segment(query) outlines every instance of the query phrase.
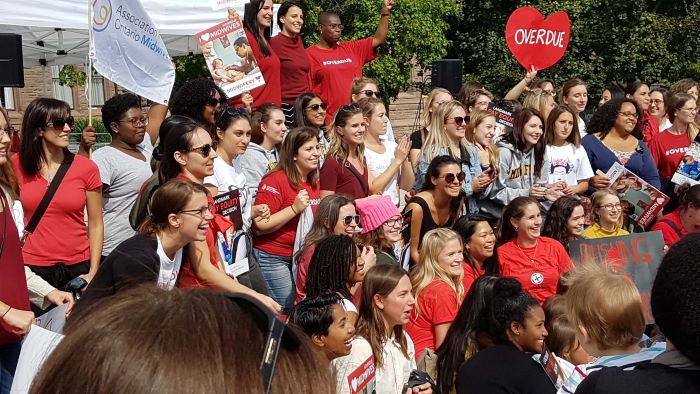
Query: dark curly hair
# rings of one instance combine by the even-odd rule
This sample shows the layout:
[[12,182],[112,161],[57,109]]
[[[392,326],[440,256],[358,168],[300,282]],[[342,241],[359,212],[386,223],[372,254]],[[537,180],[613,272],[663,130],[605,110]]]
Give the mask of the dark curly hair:
[[318,243],[314,251],[308,271],[307,281],[305,287],[305,293],[307,298],[313,298],[328,292],[337,293],[347,299],[351,299],[352,295],[349,289],[351,277],[351,272],[355,270],[358,256],[357,247],[353,239],[346,235],[331,235]]
[[[609,101],[596,111],[587,127],[588,134],[593,134],[600,133],[600,139],[603,140],[610,130],[614,128],[619,111],[624,103],[629,103],[634,106],[639,120],[642,118],[642,112],[635,100],[628,98],[622,99],[614,99]],[[639,121],[631,133],[631,135],[641,140],[643,137],[643,133],[641,124]]]
[[205,121],[202,116],[204,108],[217,91],[222,101],[225,100],[226,96],[222,89],[217,86],[211,79],[202,77],[187,81],[173,96],[170,103],[170,109],[171,115],[180,115],[188,117],[198,122],[208,130],[212,125]]
[[124,115],[128,111],[133,108],[141,108],[140,98],[136,94],[130,93],[123,94],[119,94],[104,102],[101,112],[102,114],[102,121],[111,136],[114,132],[112,129],[111,124],[119,121]]
[[556,240],[560,241],[568,252],[570,243],[569,239],[568,222],[575,208],[582,205],[581,201],[577,198],[569,196],[563,196],[555,201],[549,210],[543,226],[542,235]]

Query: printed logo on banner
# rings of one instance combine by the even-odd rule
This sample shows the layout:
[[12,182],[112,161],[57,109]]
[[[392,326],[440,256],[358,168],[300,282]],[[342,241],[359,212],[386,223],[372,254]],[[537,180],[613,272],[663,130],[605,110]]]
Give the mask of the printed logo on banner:
[[105,30],[108,26],[112,16],[112,8],[110,0],[93,0],[93,31],[99,32]]
[[376,382],[375,378],[376,370],[374,357],[372,355],[348,376],[348,382],[350,389],[350,394],[372,394],[376,392]]
[[227,21],[218,24],[195,35],[213,79],[216,84],[220,86],[228,98],[232,98],[252,89],[263,86],[265,82],[238,15],[231,14]]
[[563,56],[567,48],[570,36],[570,21],[568,15],[563,11],[556,12],[545,19],[541,13],[534,7],[527,6],[516,9],[510,16],[506,25],[506,40],[509,49],[519,63],[528,71],[534,66],[537,71],[545,69],[557,63]]

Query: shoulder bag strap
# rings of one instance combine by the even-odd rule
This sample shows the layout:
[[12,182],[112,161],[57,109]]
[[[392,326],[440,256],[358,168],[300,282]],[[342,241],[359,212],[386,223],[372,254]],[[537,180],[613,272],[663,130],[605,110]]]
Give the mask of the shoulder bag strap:
[[679,237],[683,237],[683,235],[681,231],[677,225],[671,221],[667,219],[663,219],[659,220],[659,223],[663,223],[669,226],[673,230],[674,230]]
[[[369,196],[369,192],[365,186],[365,185],[361,176],[352,165],[349,161],[344,161],[344,167],[346,167],[358,180],[363,191],[366,196]],[[369,171],[368,167],[364,170]]]
[[22,246],[27,235],[32,233],[36,228],[44,214],[57,190],[71,165],[74,160],[71,158],[67,158],[60,166],[50,184],[38,207],[32,216],[24,230],[24,232],[21,242]]

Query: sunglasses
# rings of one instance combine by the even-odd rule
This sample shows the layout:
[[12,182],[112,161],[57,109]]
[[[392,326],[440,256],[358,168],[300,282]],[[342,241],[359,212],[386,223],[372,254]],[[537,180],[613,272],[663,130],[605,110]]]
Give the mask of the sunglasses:
[[75,121],[74,117],[70,116],[66,117],[68,118],[57,118],[47,123],[47,127],[52,127],[56,130],[63,130],[66,124],[72,129],[75,123]]
[[229,300],[236,303],[242,310],[255,316],[258,328],[262,330],[266,333],[266,341],[263,350],[263,355],[260,366],[260,371],[263,387],[263,393],[268,394],[270,391],[271,385],[275,370],[277,358],[280,349],[283,344],[286,348],[292,351],[297,350],[302,343],[301,338],[298,337],[294,331],[286,328],[286,324],[268,308],[256,299],[248,295],[240,293],[229,293],[225,295]]
[[359,225],[360,221],[360,216],[358,215],[348,215],[350,216],[346,216],[343,218],[343,222],[345,226],[350,226],[353,222],[357,225]]
[[207,144],[200,147],[189,148],[189,149],[179,151],[182,153],[195,152],[197,152],[201,154],[203,158],[208,158],[212,150],[216,150],[218,144],[214,140],[211,144]]
[[363,93],[368,97],[373,97],[380,98],[380,92],[371,90],[364,90],[360,92]]
[[217,99],[213,97],[210,97],[205,103],[205,105],[209,105],[210,106],[215,107],[218,105],[222,105],[226,103],[226,100],[222,98],[223,99]]
[[339,111],[346,112],[350,112],[358,110],[360,108],[358,104],[354,103],[352,104],[340,106]]
[[444,178],[447,183],[453,183],[456,179],[460,182],[464,181],[466,176],[464,172],[457,173],[459,174],[448,173],[437,178]]
[[450,118],[446,119],[445,122],[446,124],[451,119],[453,119],[455,124],[458,126],[461,126],[466,123],[466,118],[461,116],[456,116],[458,117]]
[[310,109],[314,111],[319,111],[319,109],[327,110],[327,103],[321,102],[323,103],[317,104],[313,104],[306,107],[306,109]]

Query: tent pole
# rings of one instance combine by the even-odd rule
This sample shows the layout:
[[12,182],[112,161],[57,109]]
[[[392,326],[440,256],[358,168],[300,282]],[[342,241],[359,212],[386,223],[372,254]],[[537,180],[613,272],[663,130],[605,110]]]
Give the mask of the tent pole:
[[47,97],[47,92],[46,73],[46,65],[44,64],[42,64],[42,84],[43,92],[42,96],[45,97]]
[[[87,0],[88,4],[88,48],[87,71],[86,69],[87,77],[87,90],[88,112],[88,126],[92,128],[92,61],[90,52],[93,44],[93,0]],[[89,158],[91,158],[92,148],[90,148],[87,153]]]

